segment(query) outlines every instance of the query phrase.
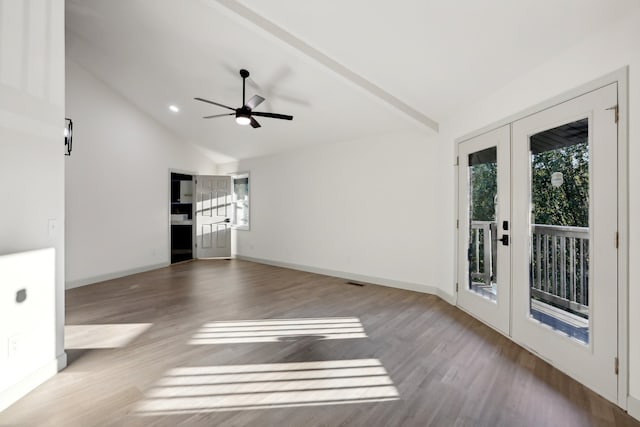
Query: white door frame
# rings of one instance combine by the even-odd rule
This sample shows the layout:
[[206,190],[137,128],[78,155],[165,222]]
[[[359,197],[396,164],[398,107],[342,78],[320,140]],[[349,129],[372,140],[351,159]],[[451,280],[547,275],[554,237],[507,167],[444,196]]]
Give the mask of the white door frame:
[[[628,335],[629,327],[628,305],[629,283],[629,206],[628,123],[628,65],[604,76],[582,85],[543,102],[470,133],[455,139],[456,149],[456,159],[458,155],[458,145],[462,142],[495,129],[552,107],[613,83],[617,83],[618,91],[618,228],[619,237],[618,258],[618,356],[619,360],[618,385],[618,396],[617,405],[626,410],[628,405],[629,351]],[[455,272],[456,282],[459,282],[458,271],[458,253],[456,250],[455,259]],[[456,193],[455,201],[456,217],[458,214],[458,198]],[[456,242],[458,242],[458,228],[455,232]],[[458,186],[456,171],[456,178],[455,187],[457,192]],[[454,247],[460,250],[456,243]]]

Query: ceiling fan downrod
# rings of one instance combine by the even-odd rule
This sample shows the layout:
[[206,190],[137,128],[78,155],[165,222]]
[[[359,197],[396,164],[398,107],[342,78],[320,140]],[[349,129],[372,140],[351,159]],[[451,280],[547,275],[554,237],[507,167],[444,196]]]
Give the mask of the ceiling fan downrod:
[[240,76],[242,77],[243,81],[243,86],[242,105],[244,106],[246,104],[245,95],[246,77],[247,79],[250,75],[249,71],[245,69],[241,69],[240,72]]

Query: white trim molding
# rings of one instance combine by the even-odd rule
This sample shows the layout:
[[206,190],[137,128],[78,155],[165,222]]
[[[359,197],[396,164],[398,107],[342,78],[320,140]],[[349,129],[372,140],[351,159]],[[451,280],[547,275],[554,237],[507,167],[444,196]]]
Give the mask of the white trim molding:
[[0,393],[0,413],[40,385],[58,373],[58,359],[56,358],[48,362],[44,365],[25,377],[15,384]]
[[58,372],[62,371],[63,370],[67,367],[68,360],[67,359],[67,355],[66,351],[64,351],[56,357],[57,363],[57,368]]
[[[628,410],[629,401],[633,399],[628,395],[629,391],[629,294],[629,158],[629,134],[628,73],[629,67],[625,67],[611,74],[610,78],[615,80],[618,84],[618,218],[618,347],[619,370],[618,385],[618,406]],[[640,420],[640,410],[634,416]]]
[[105,281],[145,272],[169,266],[170,264],[164,261],[163,263],[155,264],[109,273],[104,274],[66,282],[66,290],[93,284]]
[[236,259],[274,266],[286,268],[340,278],[358,283],[363,283],[389,287],[429,294],[437,296],[446,302],[453,305],[454,297],[446,293],[435,286],[407,282],[353,273],[310,266],[259,258],[250,257],[241,255],[234,255]]
[[459,137],[455,138],[454,142],[458,144],[467,140],[491,131],[495,129],[514,122],[565,102],[613,83],[619,83],[619,93],[621,92],[621,88],[625,88],[624,98],[626,103],[627,96],[628,66],[625,66],[590,82],[588,82],[526,109],[516,113]]
[[640,420],[640,400],[637,399],[632,396],[628,396],[628,414],[635,418],[635,419]]

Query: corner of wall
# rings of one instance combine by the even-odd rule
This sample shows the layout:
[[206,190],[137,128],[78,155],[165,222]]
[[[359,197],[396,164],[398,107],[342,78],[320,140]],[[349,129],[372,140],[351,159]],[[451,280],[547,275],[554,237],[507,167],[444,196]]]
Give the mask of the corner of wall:
[[640,421],[640,399],[638,399],[632,396],[628,396],[627,407],[628,412],[631,416]]
[[341,271],[334,270],[311,266],[279,261],[275,260],[237,255],[236,258],[242,260],[263,264],[286,268],[329,276],[335,277],[360,283],[367,283],[417,292],[435,295],[447,302],[451,304],[451,297],[447,294],[441,291],[437,286],[420,284],[389,279]]

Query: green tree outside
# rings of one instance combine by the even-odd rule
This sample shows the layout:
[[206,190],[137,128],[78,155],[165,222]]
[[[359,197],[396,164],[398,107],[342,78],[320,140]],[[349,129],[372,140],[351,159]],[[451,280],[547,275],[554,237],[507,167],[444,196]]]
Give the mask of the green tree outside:
[[495,221],[495,206],[494,202],[497,194],[497,163],[485,163],[475,165],[470,168],[471,190],[471,221]]
[[[587,227],[589,226],[589,158],[588,145],[586,142],[532,155],[532,195],[534,223],[540,224]],[[558,187],[552,187],[551,174],[555,172],[562,172],[564,183]]]
[[[589,197],[589,159],[588,144],[585,142],[532,155],[532,179],[531,198],[533,205],[533,223],[539,224],[588,227]],[[495,209],[494,202],[497,192],[497,163],[492,163],[476,164],[470,168],[471,190],[471,221],[495,221]],[[563,176],[563,183],[558,187],[552,187],[551,182],[551,175],[555,172],[561,172]]]

